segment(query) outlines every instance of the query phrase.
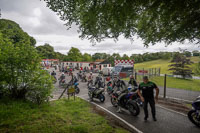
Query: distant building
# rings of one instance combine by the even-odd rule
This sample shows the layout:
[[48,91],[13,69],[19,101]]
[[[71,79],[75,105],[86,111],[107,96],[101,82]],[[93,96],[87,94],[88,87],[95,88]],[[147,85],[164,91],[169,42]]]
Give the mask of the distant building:
[[59,64],[59,59],[42,59],[42,63],[41,61],[42,66],[51,66]]
[[61,64],[63,67],[67,67],[79,69],[82,67],[84,70],[84,68],[87,69],[91,70],[94,69],[102,70],[104,67],[111,67],[111,63],[107,62],[109,61],[102,60],[98,60],[94,62],[83,62],[69,61],[61,62]]
[[109,61],[105,60],[103,62],[99,63],[99,69],[101,70],[106,67],[111,67],[111,63]]

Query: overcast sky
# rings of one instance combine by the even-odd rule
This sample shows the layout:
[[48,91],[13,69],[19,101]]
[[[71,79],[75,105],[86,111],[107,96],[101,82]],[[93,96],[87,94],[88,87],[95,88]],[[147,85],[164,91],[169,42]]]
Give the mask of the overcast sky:
[[64,22],[60,20],[58,15],[52,11],[47,7],[45,2],[38,0],[0,0],[0,6],[2,13],[2,18],[12,20],[18,23],[22,28],[27,33],[35,38],[37,42],[36,46],[42,45],[48,43],[52,45],[56,51],[66,54],[71,47],[76,47],[80,49],[82,53],[86,52],[92,54],[98,52],[103,52],[112,54],[113,53],[127,54],[129,55],[137,53],[151,52],[168,51],[178,51],[179,48],[186,49],[190,51],[196,50],[200,50],[200,46],[199,48],[198,45],[187,43],[182,44],[178,43],[174,43],[166,48],[164,43],[159,43],[153,46],[145,48],[141,39],[135,38],[133,42],[129,40],[122,37],[121,36],[117,42],[115,42],[111,39],[106,40],[93,46],[92,45],[89,40],[84,39],[84,40],[79,39],[76,26],[74,26],[69,30],[64,26]]

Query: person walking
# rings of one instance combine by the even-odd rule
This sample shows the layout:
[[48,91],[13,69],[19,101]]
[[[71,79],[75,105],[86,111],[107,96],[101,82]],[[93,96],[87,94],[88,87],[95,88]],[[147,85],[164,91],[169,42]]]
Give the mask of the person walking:
[[[139,86],[138,95],[139,95],[141,99],[144,104],[144,113],[145,115],[144,120],[146,121],[148,118],[148,103],[150,104],[152,115],[154,121],[157,121],[156,116],[155,101],[156,100],[157,103],[158,99],[159,89],[156,84],[150,81],[149,80],[147,76],[145,76],[143,77],[143,81]],[[154,89],[156,90],[156,94],[154,99],[154,97]],[[142,90],[142,94],[141,92]]]

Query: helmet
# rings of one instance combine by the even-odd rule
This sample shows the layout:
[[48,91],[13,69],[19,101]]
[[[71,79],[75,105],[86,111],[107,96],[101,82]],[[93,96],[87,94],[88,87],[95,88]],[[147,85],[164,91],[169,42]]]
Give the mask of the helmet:
[[64,72],[61,74],[64,75]]
[[92,72],[89,73],[92,74]]

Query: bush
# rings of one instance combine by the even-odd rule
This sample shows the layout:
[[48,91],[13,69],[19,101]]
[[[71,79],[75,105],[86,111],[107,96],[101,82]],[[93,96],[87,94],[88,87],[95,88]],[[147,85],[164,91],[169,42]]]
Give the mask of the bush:
[[[19,42],[18,41],[14,41],[9,38],[5,38],[7,37],[0,29],[0,96],[9,96],[13,98],[22,99],[27,99],[31,101],[39,104],[45,101],[48,101],[49,96],[52,91],[53,87],[52,81],[49,74],[48,74],[43,70],[41,70],[40,62],[41,60],[34,46],[33,47],[31,43],[27,43],[30,41],[25,41],[27,37],[20,37],[25,39],[23,42],[23,40]],[[25,36],[22,34],[16,34],[19,36]],[[15,32],[13,33],[17,33],[19,32]],[[11,31],[10,34],[12,33]]]
[[42,102],[49,101],[49,99],[51,96],[51,95],[53,88],[52,80],[50,76],[46,71],[42,70],[36,72],[35,73],[33,77],[32,79],[31,77],[31,81],[28,88],[26,95],[26,99],[28,99],[28,100],[38,104],[41,104]]

